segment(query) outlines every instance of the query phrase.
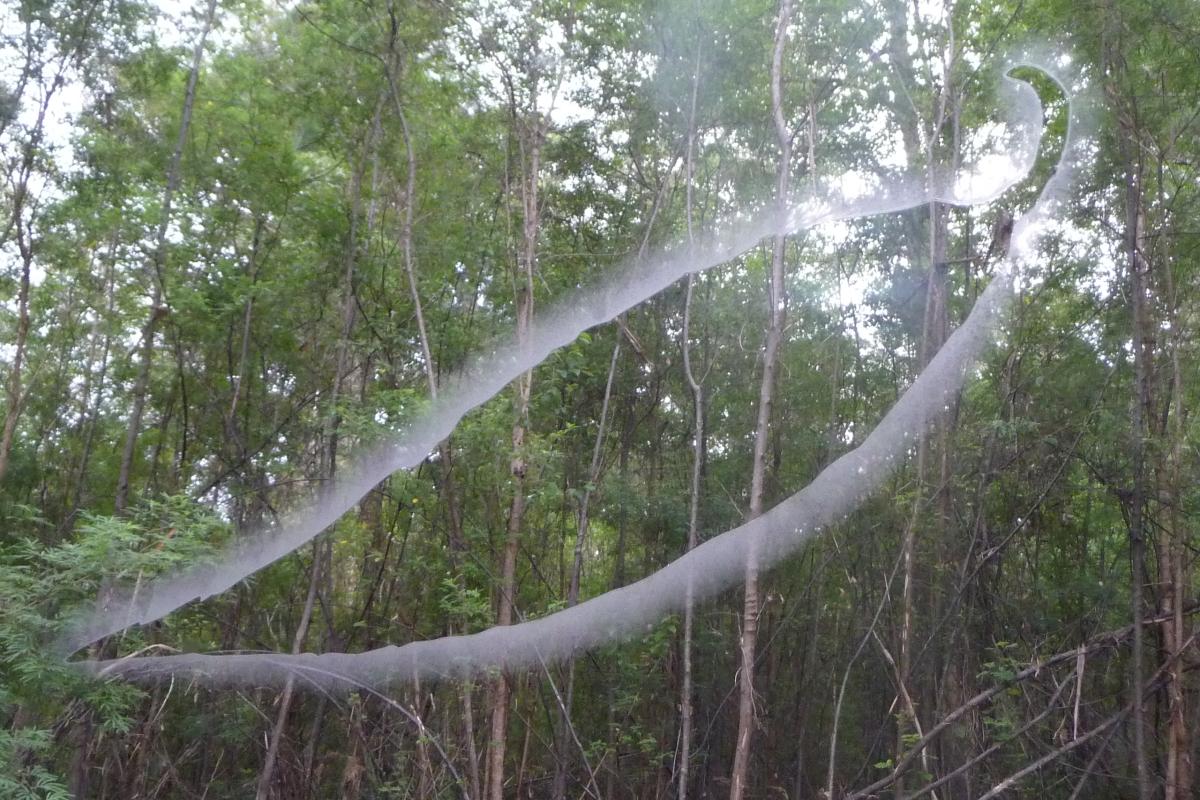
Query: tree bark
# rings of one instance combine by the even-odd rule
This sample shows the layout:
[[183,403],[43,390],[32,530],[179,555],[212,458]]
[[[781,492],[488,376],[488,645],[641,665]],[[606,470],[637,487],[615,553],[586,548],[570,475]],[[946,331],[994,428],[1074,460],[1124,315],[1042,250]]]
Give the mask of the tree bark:
[[[536,107],[538,79],[532,58],[527,76],[529,96],[533,107],[519,119],[515,97],[510,94],[510,108],[513,114],[522,156],[521,196],[522,204],[522,238],[516,277],[516,337],[519,348],[526,346],[529,341],[533,310],[533,278],[537,262],[537,242],[540,224],[540,213],[538,189],[542,146],[546,131],[545,122]],[[519,377],[514,386],[515,421],[512,429],[510,471],[512,478],[512,495],[509,510],[498,591],[496,624],[500,626],[512,625],[515,613],[516,562],[526,506],[525,489],[527,465],[524,452],[532,383],[532,370]],[[493,678],[491,690],[491,728],[486,772],[487,778],[486,794],[489,800],[503,800],[505,748],[511,687],[507,675],[501,674]]]
[[[269,738],[267,751],[256,785],[256,800],[266,800],[271,797],[279,750],[285,732],[287,720],[294,695],[294,678],[289,676],[280,698],[276,719]],[[294,635],[292,653],[297,654],[301,651],[310,624],[323,566],[324,543],[319,541],[313,544],[313,556],[310,579],[304,607]]]
[[[1146,473],[1146,444],[1149,420],[1153,419],[1152,374],[1154,334],[1150,326],[1148,288],[1150,268],[1141,248],[1145,235],[1145,220],[1143,204],[1143,166],[1139,141],[1138,111],[1134,98],[1126,96],[1121,83],[1127,76],[1120,38],[1106,30],[1103,51],[1107,76],[1105,90],[1116,108],[1118,150],[1125,181],[1125,215],[1124,246],[1130,293],[1131,339],[1134,361],[1133,397],[1130,407],[1130,452],[1132,488],[1129,494],[1128,517],[1131,574],[1130,579],[1130,608],[1134,629],[1131,657],[1131,686],[1140,687],[1144,680],[1144,638],[1141,622],[1145,615],[1145,522],[1147,498]],[[1132,701],[1133,745],[1139,800],[1149,800],[1153,793],[1147,750],[1146,717],[1142,693],[1136,690]],[[1109,3],[1107,13],[1109,24],[1119,28],[1120,22],[1116,9]]]
[[[785,255],[786,237],[777,234],[773,240],[768,300],[769,308],[757,413],[748,520],[756,518],[764,511],[766,456],[770,437],[776,375],[786,319]],[[758,560],[752,545],[746,555],[744,599],[740,640],[740,652],[738,725],[730,787],[730,800],[742,800],[746,792],[752,736],[756,724],[754,674],[760,604]],[[782,216],[785,212],[789,185],[792,137],[783,110],[782,83],[783,59],[792,7],[791,0],[780,0],[771,67],[771,94],[772,112],[780,155],[777,162],[776,193],[777,212]]]
[[1184,450],[1187,437],[1184,380],[1180,354],[1183,336],[1179,311],[1179,299],[1172,270],[1172,259],[1168,257],[1160,261],[1170,332],[1171,398],[1169,410],[1170,424],[1163,434],[1167,441],[1165,462],[1160,481],[1160,496],[1163,500],[1166,522],[1160,532],[1161,548],[1160,565],[1162,612],[1171,616],[1162,626],[1167,685],[1168,709],[1167,767],[1165,783],[1165,800],[1185,800],[1193,796],[1193,734],[1188,722],[1188,689],[1186,683],[1186,664],[1182,651],[1192,639],[1185,611],[1190,601],[1188,589],[1191,583],[1187,546],[1189,541],[1188,526],[1181,508],[1184,501]]
[[[683,371],[693,402],[693,440],[686,551],[691,552],[699,543],[699,511],[701,483],[705,444],[703,387],[693,368],[691,353],[691,315],[695,275],[689,275],[687,280],[681,336]],[[680,728],[677,792],[677,800],[687,800],[689,789],[694,707],[693,700],[693,648],[694,614],[692,588],[689,583],[683,617],[683,629],[681,649]],[[698,35],[691,89],[685,162],[685,215],[689,248],[695,247],[694,200],[695,155],[697,132],[696,116],[702,54],[701,41]]]
[[[573,607],[579,603],[581,577],[589,527],[589,504],[591,495],[600,478],[603,445],[606,437],[610,401],[620,353],[621,333],[617,330],[603,397],[597,432],[585,487],[581,496],[577,513],[577,531],[567,597],[567,608]],[[567,678],[555,734],[556,759],[551,795],[554,800],[563,800],[566,794],[569,740],[571,729],[570,715],[573,706],[574,692],[575,664],[573,657],[567,661],[566,668]]]

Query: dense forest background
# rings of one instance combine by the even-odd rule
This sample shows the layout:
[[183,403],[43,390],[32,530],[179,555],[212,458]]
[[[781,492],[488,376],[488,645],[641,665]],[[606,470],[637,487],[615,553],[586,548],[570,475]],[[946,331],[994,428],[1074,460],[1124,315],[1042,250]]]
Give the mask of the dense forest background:
[[[19,0],[0,10],[0,378],[0,796],[103,798],[918,798],[1190,798],[1200,720],[1194,623],[1198,457],[1196,317],[1200,303],[1200,5],[1188,0],[819,0],[446,0],[328,0],[280,5],[221,0],[156,5],[134,0]],[[213,688],[183,676],[141,684],[89,679],[48,647],[73,606],[211,554],[291,507],[425,407],[443,377],[494,337],[527,331],[537,312],[608,270],[804,193],[841,174],[931,173],[970,160],[994,114],[997,60],[1025,41],[1065,55],[1092,90],[1094,155],[978,369],[883,490],[786,562],[630,641],[509,675],[321,692],[304,685]],[[1004,255],[1004,219],[1025,210],[1054,167],[1044,156],[1028,179],[988,206],[928,205],[765,240],[740,258],[681,282],[562,349],[473,413],[416,469],[387,478],[320,538],[229,591],[93,645],[83,657],[238,651],[355,652],[536,618],[647,576],[702,541],[764,512],[861,441],[963,319]],[[1028,70],[1045,103],[1048,148],[1064,136],[1065,98],[1045,77]]]

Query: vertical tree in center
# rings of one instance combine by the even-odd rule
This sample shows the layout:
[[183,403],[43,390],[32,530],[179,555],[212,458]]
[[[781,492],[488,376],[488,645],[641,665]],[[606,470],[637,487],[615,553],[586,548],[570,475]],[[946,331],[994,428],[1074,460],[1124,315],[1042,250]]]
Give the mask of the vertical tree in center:
[[[516,193],[520,206],[520,237],[517,243],[513,280],[516,334],[519,347],[528,346],[534,305],[534,275],[537,265],[540,212],[538,188],[543,146],[550,119],[539,110],[539,98],[542,93],[543,63],[540,51],[540,32],[536,18],[536,8],[530,8],[520,36],[519,47],[508,49],[508,57],[502,61],[501,74],[510,121],[510,161],[514,155],[517,168]],[[512,489],[496,599],[496,625],[512,625],[515,614],[516,564],[526,507],[526,440],[533,371],[527,371],[514,383],[512,445],[510,465]],[[491,688],[491,729],[486,765],[487,798],[499,800],[503,797],[505,747],[511,689],[508,677],[502,674],[494,678]],[[512,194],[511,178],[508,190]]]
[[[767,449],[770,434],[776,377],[786,318],[787,300],[784,276],[786,237],[780,234],[773,237],[768,294],[768,320],[764,338],[763,361],[758,401],[748,519],[754,519],[763,513]],[[754,670],[760,605],[757,555],[752,546],[747,555],[740,649],[738,728],[731,779],[730,800],[742,800],[745,793],[752,735],[755,724]],[[779,150],[776,172],[776,199],[779,214],[785,213],[789,182],[792,137],[783,111],[782,88],[783,58],[792,9],[791,0],[780,0],[770,72],[771,109]]]

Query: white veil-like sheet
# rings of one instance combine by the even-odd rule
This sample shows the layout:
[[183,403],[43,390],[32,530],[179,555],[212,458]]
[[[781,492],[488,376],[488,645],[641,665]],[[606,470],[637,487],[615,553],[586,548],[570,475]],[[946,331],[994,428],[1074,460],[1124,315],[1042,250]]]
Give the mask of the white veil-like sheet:
[[82,611],[58,643],[64,656],[130,626],[151,622],[192,601],[218,594],[315,538],[390,473],[419,465],[468,413],[588,328],[604,323],[687,275],[725,263],[772,235],[796,233],[828,222],[894,212],[934,202],[971,206],[991,202],[1030,174],[1043,143],[1043,107],[1032,86],[1009,75],[1015,67],[1032,67],[1050,76],[1064,93],[1068,106],[1068,128],[1058,163],[1034,205],[1015,221],[1009,253],[972,311],[902,397],[858,447],[831,463],[814,481],[758,518],[713,538],[644,579],[544,617],[514,625],[358,653],[178,655],[75,662],[89,672],[137,681],[175,675],[214,685],[282,685],[291,676],[323,688],[381,685],[419,678],[466,677],[494,670],[530,668],[641,633],[669,614],[740,583],[751,548],[764,570],[796,551],[808,539],[854,510],[899,464],[962,383],[990,340],[1011,297],[1020,261],[1034,257],[1038,238],[1054,229],[1068,198],[1068,189],[1091,155],[1086,96],[1067,59],[1030,52],[1008,60],[999,79],[1006,171],[1002,180],[980,180],[980,166],[968,164],[957,174],[931,179],[926,174],[891,180],[872,196],[846,197],[831,180],[798,205],[712,235],[692,246],[629,263],[595,286],[584,288],[536,318],[525,346],[508,339],[483,352],[439,387],[437,400],[400,435],[353,460],[338,478],[275,524],[249,531],[211,563],[164,574]]

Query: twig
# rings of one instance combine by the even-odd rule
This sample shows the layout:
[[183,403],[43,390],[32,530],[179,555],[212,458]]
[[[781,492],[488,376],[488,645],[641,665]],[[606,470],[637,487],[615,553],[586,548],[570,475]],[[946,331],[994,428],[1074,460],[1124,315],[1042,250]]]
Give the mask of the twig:
[[[918,755],[935,738],[960,719],[969,711],[982,705],[1015,684],[1037,675],[1044,669],[1078,658],[1079,651],[1090,652],[1119,643],[1132,633],[1133,624],[1122,628],[1108,631],[1094,636],[1081,645],[1034,662],[1007,680],[979,693],[962,705],[950,712],[914,745],[895,767],[892,773],[862,789],[848,795],[847,800],[859,800],[870,796],[890,784],[901,774],[909,768]],[[1171,614],[1142,619],[1142,625],[1152,625],[1171,619]],[[1183,612],[1192,615],[1200,610],[1200,605],[1194,604]]]
[[1075,672],[1057,688],[1047,703],[1045,709],[1027,722],[1010,736],[1001,741],[997,742],[939,779],[922,788],[915,793],[907,796],[903,800],[914,800],[932,792],[1001,749],[1006,744],[1015,740],[1029,730],[1053,711],[1057,701],[1067,686],[1072,682],[1069,678],[1074,677],[1074,683],[1078,688],[1082,683],[1082,673]]

